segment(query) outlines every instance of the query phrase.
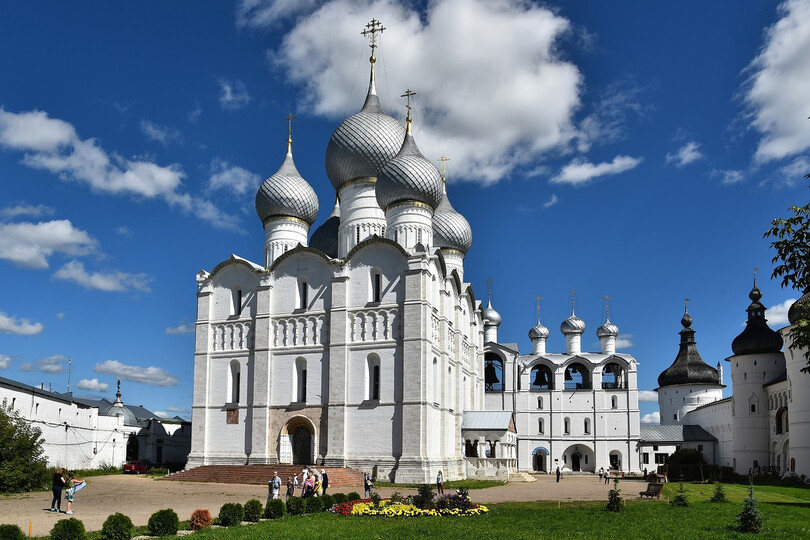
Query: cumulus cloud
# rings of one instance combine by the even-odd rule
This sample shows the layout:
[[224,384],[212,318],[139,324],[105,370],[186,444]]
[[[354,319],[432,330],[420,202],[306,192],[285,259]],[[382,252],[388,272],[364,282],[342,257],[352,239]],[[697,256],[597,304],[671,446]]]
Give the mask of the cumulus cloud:
[[0,369],[5,369],[9,368],[12,359],[10,356],[6,355],[0,354]]
[[556,204],[559,200],[556,194],[552,194],[550,198],[545,202],[543,204],[543,208],[546,209]]
[[642,416],[640,422],[643,424],[660,424],[660,413],[657,411],[654,412],[650,413]]
[[238,27],[249,27],[260,28],[272,26],[281,19],[306,11],[317,5],[317,0],[240,0],[237,6],[236,19]]
[[644,390],[640,390],[639,393],[638,398],[640,402],[658,402],[658,396],[656,392],[652,391]]
[[596,164],[588,162],[578,158],[562,168],[559,174],[552,178],[549,182],[559,184],[568,184],[576,186],[584,185],[598,177],[618,174],[633,169],[641,163],[642,159],[625,156],[615,156],[612,162],[605,162]]
[[229,163],[216,157],[211,164],[211,174],[208,184],[208,189],[213,191],[218,190],[227,190],[239,195],[244,195],[247,193],[254,193],[260,185],[262,180],[260,176],[241,167]]
[[778,328],[789,324],[788,317],[788,311],[790,307],[798,298],[791,298],[784,301],[783,303],[772,306],[766,310],[765,316],[770,326]]
[[796,155],[810,148],[810,123],[807,119],[807,94],[810,87],[810,42],[810,4],[805,0],[787,0],[778,7],[780,19],[767,30],[762,49],[749,66],[750,75],[746,84],[744,97],[750,113],[751,124],[761,135],[755,155],[755,161],[761,163]]
[[646,110],[651,107],[642,104],[639,99],[640,88],[631,86],[625,82],[610,84],[602,94],[602,98],[595,107],[595,111],[588,115],[580,122],[576,140],[579,152],[587,152],[593,144],[605,144],[614,143],[624,139],[627,133],[626,126],[629,114],[639,117],[644,116]]
[[0,332],[26,336],[35,335],[39,334],[44,330],[44,326],[40,323],[36,322],[33,323],[27,319],[18,319],[17,316],[11,316],[3,312],[0,312]]
[[[71,125],[61,120],[49,118],[46,112],[38,111],[13,113],[0,109],[0,147],[25,152],[22,163],[29,167],[50,172],[65,181],[71,181],[88,186],[93,192],[112,195],[126,195],[146,199],[163,199],[172,207],[176,206],[186,213],[193,214],[219,228],[237,228],[238,223],[232,216],[220,211],[208,201],[201,200],[181,191],[182,182],[186,175],[178,163],[164,166],[142,159],[128,159],[116,153],[108,154],[95,139],[81,139]],[[206,212],[197,212],[197,208],[204,208]]]
[[105,383],[100,383],[96,377],[92,379],[83,379],[79,381],[76,385],[78,389],[86,390],[96,392],[107,392],[109,388],[109,384]]
[[132,236],[132,234],[130,230],[127,226],[120,226],[115,229],[116,234],[117,234],[124,237],[128,237]]
[[141,120],[140,125],[142,131],[145,137],[149,140],[158,142],[164,146],[168,146],[169,143],[182,143],[182,136],[177,129],[166,126],[159,125],[149,120]]
[[65,372],[65,364],[66,358],[62,355],[56,355],[41,359],[36,360],[35,369],[42,372],[51,373],[61,373]]
[[615,344],[616,349],[624,349],[629,348],[634,346],[634,342],[632,340],[633,334],[621,334],[617,336]]
[[666,158],[666,164],[675,163],[676,167],[680,168],[692,163],[704,157],[700,150],[700,145],[693,141],[689,141],[675,153],[667,153]]
[[6,207],[0,210],[0,217],[4,219],[12,219],[23,216],[32,217],[50,216],[54,213],[53,209],[47,206],[41,204],[37,205],[18,204],[18,205]]
[[795,159],[790,163],[779,168],[779,175],[775,180],[775,185],[782,187],[792,187],[804,179],[806,174],[810,171],[810,160],[802,156]]
[[736,170],[712,170],[709,174],[711,177],[720,178],[723,185],[733,185],[743,181],[745,179],[744,175],[742,171]]
[[182,323],[176,327],[168,327],[165,329],[165,333],[171,335],[178,335],[189,334],[194,333],[195,329],[194,325],[184,324],[186,323]]
[[168,411],[176,413],[184,413],[186,414],[190,412],[190,410],[186,408],[174,407],[168,407]]
[[144,273],[134,274],[117,271],[107,273],[97,272],[87,272],[82,261],[72,260],[66,264],[55,273],[53,278],[72,281],[86,288],[104,291],[113,291],[122,292],[132,289],[144,292],[151,292],[147,284],[154,279]]
[[228,110],[237,110],[242,108],[250,102],[251,98],[243,82],[239,80],[235,80],[219,79],[220,91],[219,102],[223,109]]
[[53,221],[34,223],[27,222],[8,224],[0,223],[0,259],[9,260],[18,266],[41,269],[49,268],[48,258],[56,252],[72,256],[82,256],[91,252],[97,247],[97,241],[86,232],[73,226],[69,220],[53,220]]
[[95,364],[94,369],[96,373],[111,375],[123,380],[144,384],[164,387],[175,386],[180,380],[161,367],[144,367],[127,365],[115,360],[106,360],[106,361]]
[[[404,117],[405,106],[398,97],[407,87],[416,92],[414,99],[414,132],[421,151],[431,160],[447,154],[456,162],[454,178],[492,184],[510,174],[516,167],[536,161],[547,152],[567,147],[578,135],[572,116],[579,106],[583,77],[576,65],[562,58],[558,51],[560,38],[572,32],[570,22],[547,8],[519,0],[438,0],[427,3],[426,11],[415,11],[411,3],[395,0],[330,0],[294,22],[277,50],[269,52],[270,62],[303,88],[301,107],[336,120],[344,116],[356,69],[346,58],[355,58],[364,41],[359,33],[373,16],[381,20],[387,29],[378,39],[378,85],[385,108],[396,117]],[[350,98],[349,111],[358,111],[365,96],[365,83]],[[367,75],[367,64],[360,69]]]

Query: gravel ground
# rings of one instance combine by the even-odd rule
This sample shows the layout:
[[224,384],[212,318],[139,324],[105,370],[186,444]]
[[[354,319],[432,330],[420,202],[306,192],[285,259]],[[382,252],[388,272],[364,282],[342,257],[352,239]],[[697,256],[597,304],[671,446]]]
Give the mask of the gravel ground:
[[[229,502],[244,503],[253,497],[265,503],[266,487],[259,485],[247,485],[161,481],[151,477],[127,475],[89,477],[87,487],[77,493],[73,505],[74,517],[82,521],[89,531],[100,530],[105,519],[112,513],[120,512],[130,517],[135,525],[146,525],[151,514],[160,509],[173,508],[182,520],[187,520],[195,509],[207,508],[215,518],[222,504]],[[566,476],[558,485],[552,476],[538,475],[536,482],[512,482],[507,485],[484,489],[471,490],[471,497],[476,503],[487,504],[510,501],[560,500],[606,500],[610,488],[593,476]],[[52,496],[50,490],[25,494],[0,496],[0,523],[18,524],[27,535],[30,521],[35,536],[47,535],[57,520],[64,519],[66,515],[48,512]],[[627,480],[620,485],[626,498],[631,497],[647,485],[639,481]],[[379,488],[378,492],[385,497],[396,491],[406,495],[416,490],[400,488]],[[341,492],[357,491],[362,494],[362,485],[352,488],[340,488]],[[62,509],[66,509],[66,503],[62,500]]]

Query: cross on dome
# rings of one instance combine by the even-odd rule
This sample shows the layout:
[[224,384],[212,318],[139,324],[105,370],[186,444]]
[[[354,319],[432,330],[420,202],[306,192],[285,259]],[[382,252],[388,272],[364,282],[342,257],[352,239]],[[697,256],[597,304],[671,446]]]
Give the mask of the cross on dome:
[[450,160],[451,159],[443,155],[436,161],[438,161],[442,163],[442,178],[443,182],[446,182],[446,162]]
[[366,26],[364,30],[360,33],[365,37],[368,37],[370,41],[371,55],[370,60],[371,64],[375,63],[376,59],[374,55],[374,51],[377,46],[376,43],[377,34],[382,34],[386,28],[382,26],[381,22],[373,18]]
[[400,97],[406,97],[406,106],[407,110],[406,123],[407,131],[410,132],[411,120],[412,122],[411,115],[411,109],[410,100],[411,96],[416,95],[416,93],[411,91],[412,90],[408,89]]

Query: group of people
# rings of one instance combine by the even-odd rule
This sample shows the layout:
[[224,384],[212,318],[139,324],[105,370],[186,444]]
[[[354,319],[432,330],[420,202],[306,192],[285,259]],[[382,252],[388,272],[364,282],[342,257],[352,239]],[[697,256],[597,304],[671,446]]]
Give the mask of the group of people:
[[[296,495],[300,487],[300,497],[304,498],[311,497],[316,497],[325,495],[329,486],[329,478],[325,469],[318,470],[306,467],[302,470],[300,482],[297,473],[288,478],[286,485],[286,498],[287,500]],[[280,498],[280,491],[282,484],[282,480],[279,476],[277,471],[274,471],[274,475],[268,483],[268,501],[272,499]]]
[[73,515],[72,504],[74,500],[74,496],[78,486],[83,482],[76,478],[73,472],[67,472],[65,469],[61,468],[54,473],[52,481],[52,487],[53,497],[50,510],[52,512],[61,512],[61,498],[64,491],[67,508],[64,514]]

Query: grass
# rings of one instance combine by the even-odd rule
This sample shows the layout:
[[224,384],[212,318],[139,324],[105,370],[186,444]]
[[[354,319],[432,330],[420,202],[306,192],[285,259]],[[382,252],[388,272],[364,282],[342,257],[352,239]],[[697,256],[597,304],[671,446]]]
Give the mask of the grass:
[[[481,489],[500,486],[504,485],[506,482],[490,480],[481,480],[468,479],[464,480],[450,481],[444,483],[445,492],[462,488],[471,489]],[[408,484],[385,482],[375,482],[375,487],[406,488],[418,488],[420,484]],[[431,484],[431,485],[435,492],[435,484]]]

